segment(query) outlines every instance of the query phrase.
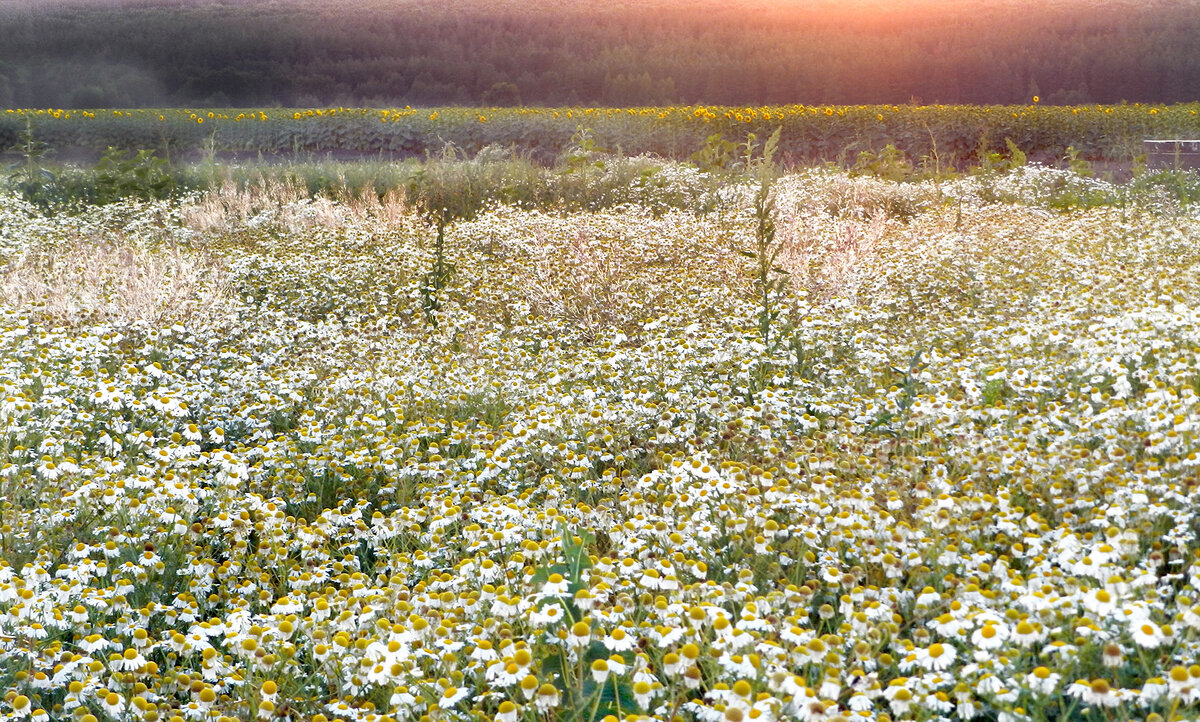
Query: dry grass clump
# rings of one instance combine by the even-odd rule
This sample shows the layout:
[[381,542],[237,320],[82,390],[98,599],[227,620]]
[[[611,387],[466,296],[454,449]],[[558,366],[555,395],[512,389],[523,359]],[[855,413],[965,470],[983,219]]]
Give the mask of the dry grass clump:
[[867,219],[880,214],[900,220],[910,220],[934,205],[938,198],[936,189],[928,183],[896,183],[868,177],[852,177],[838,174],[827,179],[815,198],[818,208],[833,216]]
[[255,220],[272,222],[288,232],[316,227],[334,228],[353,222],[376,221],[395,227],[411,214],[402,190],[391,190],[380,198],[372,193],[339,193],[335,200],[324,196],[312,197],[298,178],[263,178],[243,186],[229,179],[214,189],[202,195],[198,201],[181,209],[181,219],[186,226],[196,231],[224,233],[243,225],[255,225]]
[[617,318],[619,297],[632,279],[632,270],[628,266],[629,259],[614,250],[613,245],[581,230],[564,243],[552,244],[544,239],[534,260],[533,282],[528,285],[530,302],[535,313],[549,317],[559,317],[588,330],[629,320]]
[[[748,243],[745,238],[724,239],[718,218],[673,211],[658,217],[629,209],[563,215],[498,208],[456,227],[453,240],[457,247],[475,253],[482,276],[460,295],[470,299],[474,312],[495,322],[528,316],[544,319],[591,340],[612,330],[631,335],[646,321],[668,314],[678,318],[709,317],[739,297],[748,277],[736,249]],[[471,263],[463,251],[454,251],[462,269]],[[702,294],[717,296],[710,302],[694,302]],[[503,299],[495,292],[499,288],[508,289]]]
[[150,246],[123,239],[97,243],[82,240],[65,252],[61,249],[31,248],[12,259],[0,272],[0,302],[12,308],[31,311],[46,322],[73,328],[95,323],[116,325],[214,322],[228,314],[232,304],[230,291],[222,266],[215,258],[176,246]]
[[187,227],[204,232],[218,231],[223,232],[254,217],[267,212],[277,211],[298,201],[307,195],[298,184],[269,179],[249,186],[240,186],[228,178],[224,183],[201,196],[198,202],[183,208],[180,216]]
[[810,299],[818,301],[827,300],[844,293],[852,284],[856,273],[877,256],[881,242],[892,224],[883,212],[877,212],[864,219],[824,219],[797,212],[782,228],[783,244],[777,263],[788,273],[794,291],[806,290]]

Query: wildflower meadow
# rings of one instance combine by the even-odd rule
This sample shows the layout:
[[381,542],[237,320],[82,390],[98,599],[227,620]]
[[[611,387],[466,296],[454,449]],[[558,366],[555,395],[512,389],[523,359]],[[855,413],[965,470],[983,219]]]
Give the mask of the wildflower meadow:
[[951,178],[897,181],[825,168],[778,172],[766,155],[737,175],[664,160],[619,202],[556,208],[494,202],[469,217],[449,218],[398,197],[345,199],[235,187],[49,215],[12,193],[0,195],[0,720],[600,721],[1184,720],[1200,718],[1200,207],[1178,188],[1197,188],[1196,174],[1165,172],[1161,182],[1114,184],[1073,170],[1028,165]]

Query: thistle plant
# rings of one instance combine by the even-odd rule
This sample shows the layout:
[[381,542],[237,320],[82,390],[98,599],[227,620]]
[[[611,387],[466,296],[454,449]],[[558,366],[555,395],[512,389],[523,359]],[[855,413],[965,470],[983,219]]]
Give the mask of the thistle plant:
[[759,158],[748,165],[758,185],[754,200],[755,236],[755,248],[742,254],[755,260],[753,268],[755,294],[759,303],[758,324],[761,338],[769,353],[779,341],[778,337],[772,339],[772,326],[780,316],[779,297],[787,283],[787,272],[775,263],[783,246],[776,239],[774,184],[780,172],[773,160],[782,128],[778,128],[768,139]]
[[422,299],[422,307],[427,322],[434,328],[438,327],[437,314],[442,304],[441,293],[452,278],[455,265],[447,261],[445,254],[445,234],[449,221],[450,214],[447,208],[438,208],[429,213],[430,219],[436,230],[434,246],[434,261],[430,271],[424,275],[420,290]]
[[28,115],[25,119],[25,127],[18,135],[19,142],[15,148],[22,158],[8,167],[8,185],[28,201],[43,207],[49,207],[48,187],[55,179],[55,175],[41,164],[44,158],[51,151],[47,144],[36,137],[32,120]]
[[593,185],[607,168],[602,156],[606,149],[597,145],[592,130],[579,125],[563,158],[563,166],[566,174],[578,176],[581,186],[577,201],[585,208],[593,208]]
[[437,315],[443,304],[442,294],[454,274],[455,266],[446,258],[446,229],[455,220],[473,217],[484,203],[483,192],[472,172],[474,165],[460,158],[460,153],[452,144],[447,144],[440,156],[429,160],[424,167],[410,179],[408,193],[426,220],[435,230],[432,267],[423,277],[420,289],[423,313],[428,324],[434,328],[438,327]]

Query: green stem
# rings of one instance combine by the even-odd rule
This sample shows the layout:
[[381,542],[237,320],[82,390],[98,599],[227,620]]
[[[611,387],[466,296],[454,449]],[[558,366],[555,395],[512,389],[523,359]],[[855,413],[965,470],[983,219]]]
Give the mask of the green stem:
[[601,685],[597,685],[593,693],[594,699],[591,710],[587,718],[588,722],[594,722],[599,706],[602,695],[601,692],[603,688]]

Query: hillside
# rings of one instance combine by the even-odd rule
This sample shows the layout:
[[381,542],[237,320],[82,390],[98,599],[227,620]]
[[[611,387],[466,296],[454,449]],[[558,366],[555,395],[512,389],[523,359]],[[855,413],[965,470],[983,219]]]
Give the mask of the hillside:
[[930,0],[900,2],[688,2],[561,3],[500,1],[451,4],[414,0],[398,3],[358,0],[330,5],[305,0],[248,4],[207,2],[0,2],[0,107],[270,106],[581,105],[627,106],[684,104],[881,103],[1021,103],[1038,94],[1044,103],[1185,102],[1200,98],[1200,8],[1195,1],[1163,0],[1154,3],[1062,1],[1036,4],[1011,0],[967,4]]

